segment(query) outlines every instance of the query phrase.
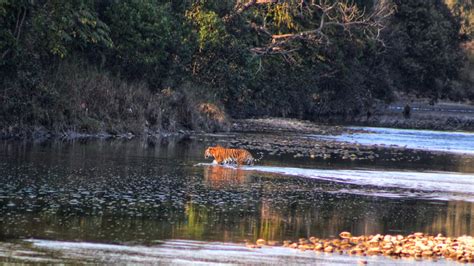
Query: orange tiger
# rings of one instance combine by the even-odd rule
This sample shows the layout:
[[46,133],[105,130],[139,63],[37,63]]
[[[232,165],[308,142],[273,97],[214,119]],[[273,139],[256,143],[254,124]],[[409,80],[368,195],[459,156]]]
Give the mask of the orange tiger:
[[250,152],[244,149],[225,148],[219,145],[215,147],[208,147],[205,151],[204,155],[206,159],[210,157],[213,157],[215,161],[219,164],[224,163],[237,163],[238,166],[243,165],[241,164],[253,165],[255,161],[262,159],[255,159]]

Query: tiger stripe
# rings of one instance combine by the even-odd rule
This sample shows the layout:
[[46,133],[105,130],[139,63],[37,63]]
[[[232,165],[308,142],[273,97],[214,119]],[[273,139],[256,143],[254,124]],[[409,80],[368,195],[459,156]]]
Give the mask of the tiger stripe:
[[219,145],[214,147],[209,147],[206,149],[204,154],[205,158],[213,157],[215,161],[219,164],[226,164],[235,163],[239,166],[244,164],[249,165],[253,165],[256,160],[248,150],[242,149],[225,148]]

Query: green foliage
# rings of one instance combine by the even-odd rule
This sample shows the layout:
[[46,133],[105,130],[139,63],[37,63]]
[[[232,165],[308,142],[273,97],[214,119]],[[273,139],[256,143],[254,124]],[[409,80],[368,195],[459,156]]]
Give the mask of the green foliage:
[[[271,34],[295,34],[317,30],[323,15],[320,9],[301,8],[300,1],[280,1],[252,6],[240,12],[235,0],[216,1],[206,0],[179,1],[161,0],[73,0],[69,1],[51,0],[0,0],[0,90],[1,100],[0,117],[3,124],[39,125],[60,130],[77,126],[92,131],[106,128],[113,131],[141,129],[145,127],[175,129],[180,127],[206,128],[207,119],[197,113],[196,106],[203,101],[223,104],[227,112],[234,117],[246,117],[260,115],[289,116],[315,120],[350,119],[369,111],[377,101],[391,101],[396,91],[437,99],[455,94],[457,99],[464,99],[466,88],[473,87],[457,77],[464,64],[459,44],[472,35],[472,4],[468,1],[441,1],[394,0],[398,12],[381,22],[385,28],[377,41],[372,34],[374,30],[363,23],[346,27],[336,23],[326,25],[323,34],[305,38],[293,37],[279,46],[271,46],[280,41]],[[337,7],[355,3],[351,9],[368,14],[376,7],[377,1],[359,0],[352,2],[333,0],[324,3],[338,3]],[[345,12],[334,12],[327,16],[345,22]],[[257,53],[255,48],[268,47],[267,53]],[[121,123],[134,126],[117,128],[112,125]],[[87,115],[81,106],[85,101],[88,108]],[[471,72],[464,70],[462,76],[469,76]],[[128,108],[140,111],[130,113]],[[82,62],[79,67],[74,61]]]
[[52,54],[63,58],[75,50],[81,50],[92,49],[102,46],[112,48],[112,41],[109,36],[109,27],[98,18],[96,12],[93,10],[92,1],[84,0],[67,1],[55,0],[51,0],[44,3],[39,6],[32,5],[31,8],[34,15],[32,19],[32,29],[38,37],[36,45],[44,47],[46,51]]
[[171,63],[171,54],[173,47],[179,43],[179,25],[174,20],[169,4],[162,4],[158,1],[150,0],[144,1],[114,1],[107,9],[105,13],[106,20],[111,30],[111,37],[115,45],[113,50],[111,51],[110,60],[112,66],[119,66],[119,71],[128,77],[139,79],[145,78],[153,87],[158,87],[161,80],[167,73],[167,69]]
[[1,55],[0,62],[0,66],[9,65],[14,62],[8,62],[4,59],[6,59],[16,53],[19,48],[19,44],[22,31],[27,14],[28,9],[28,2],[24,1],[20,1],[0,0],[0,25],[3,25],[0,29],[0,49]]
[[[66,1],[37,1],[23,0],[19,1],[3,0],[0,4],[0,20],[3,26],[0,31],[1,64],[2,70],[11,74],[7,75],[13,78],[22,71],[26,71],[30,68],[42,68],[42,65],[52,67],[58,59],[64,59],[76,53],[81,53],[85,55],[98,51],[103,48],[111,48],[113,44],[109,36],[109,27],[100,20],[94,9],[94,2],[86,0]],[[42,75],[38,71],[35,75]]]
[[216,13],[213,11],[203,10],[203,6],[199,4],[195,4],[191,10],[187,12],[186,16],[191,22],[191,23],[195,24],[197,29],[199,46],[200,50],[207,48],[217,47],[222,45],[226,37],[226,31],[223,23]]
[[248,38],[252,35],[243,21],[236,21],[234,25],[226,23],[224,18],[228,16],[233,9],[224,1],[218,3],[214,1],[204,1],[193,5],[186,14],[186,18],[191,27],[191,38],[194,37],[198,47],[194,52],[188,66],[193,81],[205,87],[210,89],[210,93],[214,98],[232,108],[233,102],[242,91],[248,90],[248,82],[255,78],[256,70],[255,60],[249,51]]
[[460,26],[458,22],[451,14],[447,7],[440,0],[431,1],[397,0],[398,11],[393,18],[387,38],[390,49],[388,58],[391,62],[395,72],[398,76],[397,83],[400,90],[420,96],[430,97],[435,100],[448,95],[452,80],[456,80],[462,63],[459,34]]
[[[383,68],[380,44],[369,39],[363,30],[352,30],[350,34],[340,26],[330,26],[325,35],[331,42],[324,45],[318,38],[297,39],[288,42],[291,52],[282,55],[278,54],[256,57],[251,55],[245,66],[240,64],[239,74],[251,71],[238,83],[232,84],[225,94],[227,106],[233,116],[251,116],[255,114],[286,116],[313,119],[323,119],[323,117],[348,117],[361,113],[363,109],[370,108],[374,99],[390,99],[392,92],[391,80],[387,78],[387,70]],[[286,3],[278,3],[260,7],[246,14],[251,25],[263,25],[271,32],[282,34],[314,30],[321,18],[315,13],[301,15],[296,1]],[[235,37],[243,47],[253,47],[268,43],[268,35],[255,33],[255,27],[248,29],[247,25],[235,22],[227,27],[229,33],[239,33]],[[236,24],[240,31],[233,29]]]
[[451,10],[454,15],[460,20],[461,26],[461,33],[463,37],[474,41],[474,2],[470,0],[445,0],[446,3]]

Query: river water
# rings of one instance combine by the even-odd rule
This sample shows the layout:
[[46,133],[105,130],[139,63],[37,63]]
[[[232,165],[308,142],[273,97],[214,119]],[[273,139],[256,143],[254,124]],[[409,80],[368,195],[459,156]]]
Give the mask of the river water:
[[438,151],[454,153],[459,153],[474,154],[474,132],[449,132],[426,130],[398,129],[390,128],[379,128],[371,127],[367,128],[359,127],[352,127],[350,129],[366,131],[361,133],[351,134],[343,134],[335,136],[320,136],[318,137],[329,139],[335,139],[340,141],[355,142],[362,144],[373,144],[396,145],[419,150]]
[[[254,241],[259,238],[279,241],[304,237],[336,237],[342,231],[350,231],[353,235],[370,234],[407,234],[418,231],[434,234],[442,233],[448,236],[474,235],[474,183],[473,154],[462,151],[473,149],[474,139],[462,139],[455,148],[457,134],[443,136],[450,139],[450,151],[437,151],[425,156],[416,165],[419,169],[392,161],[353,162],[313,160],[288,156],[266,156],[258,165],[238,168],[231,166],[216,166],[203,158],[203,152],[209,143],[192,139],[131,140],[101,140],[55,141],[37,143],[8,141],[0,143],[0,262],[114,262],[121,261],[143,263],[157,262],[188,263],[276,263],[293,262],[310,263],[316,261],[335,264],[357,263],[360,258],[341,255],[327,255],[276,248],[249,250],[242,243],[246,240]],[[378,264],[394,264],[392,260],[381,258],[368,258]],[[413,156],[420,156],[420,151],[412,150]]]

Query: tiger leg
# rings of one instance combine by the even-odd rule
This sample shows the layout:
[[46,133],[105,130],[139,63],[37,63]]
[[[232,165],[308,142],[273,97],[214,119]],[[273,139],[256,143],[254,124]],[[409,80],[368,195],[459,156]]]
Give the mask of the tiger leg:
[[214,161],[218,164],[220,164],[224,161],[220,158],[215,158],[215,160]]
[[237,166],[239,167],[245,163],[245,159],[241,158],[239,158],[235,161],[237,162]]

